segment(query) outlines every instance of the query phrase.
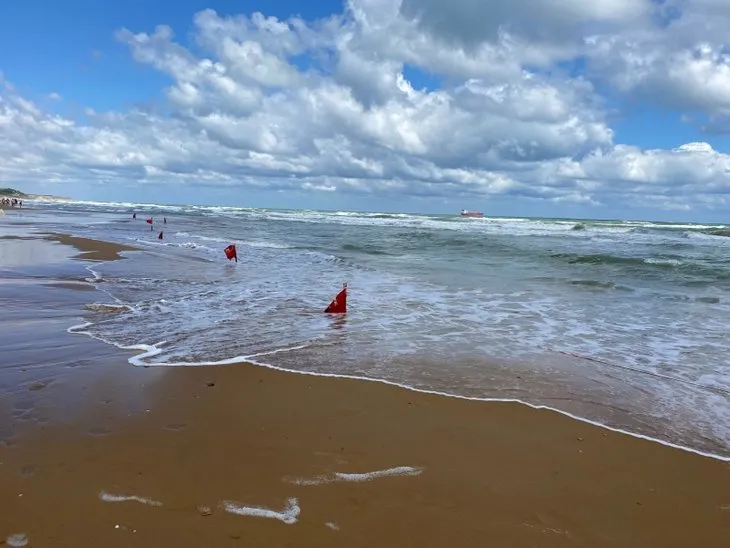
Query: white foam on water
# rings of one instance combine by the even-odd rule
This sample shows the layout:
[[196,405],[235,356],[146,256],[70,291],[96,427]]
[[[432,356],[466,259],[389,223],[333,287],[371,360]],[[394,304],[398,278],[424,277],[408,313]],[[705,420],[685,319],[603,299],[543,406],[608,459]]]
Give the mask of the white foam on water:
[[94,282],[101,280],[102,278],[101,274],[86,264],[85,269],[88,271],[93,275],[93,278],[86,278],[87,281]]
[[325,525],[329,528],[335,531],[339,531],[340,530],[339,526],[335,523],[331,522],[327,522]]
[[362,482],[371,481],[379,478],[401,476],[418,476],[423,472],[423,468],[417,467],[402,466],[388,469],[362,473],[343,473],[337,472],[312,478],[297,478],[285,480],[296,485],[308,486],[340,482]]
[[[608,332],[616,331],[621,337],[609,344],[599,344],[591,337],[590,326],[582,316],[572,317],[566,313],[580,309],[579,303],[572,308],[544,299],[536,299],[534,295],[526,297],[530,304],[516,302],[509,294],[491,294],[487,300],[479,291],[454,294],[432,294],[427,287],[424,293],[414,296],[398,290],[397,297],[392,302],[405,304],[383,310],[381,305],[390,306],[391,301],[383,303],[378,302],[378,295],[392,294],[392,289],[388,284],[372,285],[366,289],[363,285],[358,293],[353,293],[361,302],[353,301],[360,315],[354,314],[347,318],[351,326],[358,322],[358,335],[370,330],[374,333],[403,333],[403,326],[409,329],[422,324],[436,314],[446,322],[450,338],[453,333],[483,333],[473,327],[488,320],[493,341],[486,340],[483,346],[494,350],[492,343],[499,344],[500,339],[505,345],[516,340],[527,341],[536,347],[562,340],[567,348],[583,354],[592,354],[610,361],[617,361],[616,356],[637,356],[637,346],[632,337],[641,331],[642,323],[638,319],[636,325],[627,324],[625,319],[633,317],[628,308],[621,325],[609,324]],[[262,344],[263,348],[237,348],[223,355],[224,359],[200,360],[208,349],[201,349],[197,356],[190,356],[190,361],[184,361],[188,348],[178,347],[180,340],[175,340],[170,332],[159,336],[171,340],[170,350],[161,348],[165,341],[152,344],[130,344],[141,339],[130,336],[121,340],[99,329],[93,330],[95,324],[87,323],[69,328],[69,332],[82,333],[120,348],[140,352],[128,360],[134,365],[154,366],[221,365],[247,361],[256,363],[254,358],[277,354],[281,357],[287,352],[308,347],[309,343],[296,344],[302,341],[296,334],[288,340]],[[641,364],[644,369],[661,371],[666,369],[667,364],[679,363],[694,341],[684,339],[687,333],[691,334],[692,321],[676,314],[653,318],[665,333],[671,333],[673,341],[669,341],[666,337],[654,335],[641,343],[648,351],[639,356],[652,361]],[[418,391],[478,401],[514,401],[538,408],[552,409],[564,415],[609,429],[722,460],[730,460],[716,455],[604,425],[596,421],[579,417],[547,406],[531,404],[523,400],[458,395],[444,392],[435,387],[431,389],[411,386],[407,377],[385,379],[373,378],[386,374],[383,370],[363,371],[359,369],[351,369],[340,374],[328,374],[321,371],[299,371],[273,364],[256,364],[296,373],[374,381]],[[461,225],[454,230],[478,230],[470,227],[485,225],[483,230],[510,233],[527,233],[540,235],[543,231],[569,231],[571,223],[567,223],[561,228],[550,228],[550,223],[533,220],[490,219],[479,223],[464,223],[461,219],[447,220],[435,220],[422,216],[406,217],[384,221],[431,223],[440,228],[451,228],[444,225]],[[247,215],[255,213],[264,217],[290,217],[299,215],[312,218],[328,216],[331,220],[337,217],[327,213],[273,212],[240,209]],[[205,299],[196,311],[191,314],[192,306],[182,310],[184,318],[199,319],[203,312],[219,312],[219,303],[214,299]],[[708,370],[704,379],[688,378],[694,375],[694,370],[686,369],[687,379],[683,382],[712,379],[711,385],[720,389],[727,388],[727,381],[719,370]],[[289,288],[294,294],[299,286],[290,283],[301,281],[297,279],[281,279],[277,271],[276,285]],[[715,330],[715,318],[723,309],[716,307],[708,311],[715,316],[706,318],[705,325]],[[450,314],[443,314],[444,306],[449,310],[455,303],[462,314],[454,320]],[[411,301],[419,301],[419,311],[401,314]],[[448,341],[435,334],[429,336],[430,344],[444,345]],[[273,332],[277,328],[267,322],[262,332],[273,340]],[[380,310],[379,317],[368,319],[363,324],[362,319],[373,308]],[[382,225],[381,219],[366,219],[360,214],[359,219]],[[618,226],[615,222],[611,227],[608,223],[601,230],[611,231]],[[353,214],[338,217],[357,220],[359,215]],[[95,277],[94,281],[101,281],[101,275],[89,269]],[[158,315],[148,315],[159,323],[163,318]],[[217,331],[220,319],[216,319],[214,326],[207,326]],[[118,300],[100,285],[96,287]],[[117,341],[113,342],[97,335],[102,334]],[[686,372],[678,370],[671,372],[684,376]],[[696,353],[705,352],[704,348],[696,347]],[[157,363],[150,361],[156,356],[160,356]],[[635,236],[643,241],[648,235]],[[187,296],[180,296],[178,301],[184,301]],[[239,313],[239,309],[231,307],[232,311]],[[261,307],[263,303],[257,302],[255,307]],[[631,223],[626,223],[623,228],[630,227]],[[719,424],[717,420],[709,425]],[[377,348],[387,348],[386,344]],[[388,342],[387,337],[381,337]],[[593,229],[595,225],[587,227]]]
[[239,503],[231,501],[223,501],[221,505],[225,511],[236,515],[267,518],[281,521],[287,524],[293,524],[297,522],[301,511],[297,498],[289,498],[283,511],[276,511],[268,508],[245,506]]
[[681,266],[684,262],[677,259],[665,259],[647,258],[643,261],[648,264],[662,265],[673,266]]
[[14,548],[18,548],[27,546],[29,541],[25,534],[20,533],[18,534],[11,534],[6,538],[5,543],[9,546]]
[[251,241],[226,238],[212,237],[194,234],[194,237],[200,240],[212,242],[227,243],[233,243],[239,246],[247,246],[256,248],[279,249],[290,249],[293,247],[286,244],[267,241]]
[[241,355],[217,361],[162,363],[148,363],[143,360],[149,357],[153,357],[163,352],[159,347],[167,341],[160,342],[154,345],[122,345],[97,336],[85,329],[94,325],[91,321],[82,324],[68,328],[68,333],[79,333],[112,345],[124,350],[138,350],[142,352],[129,358],[128,362],[133,365],[151,367],[190,366],[205,366],[228,365],[239,363],[246,363],[283,372],[327,378],[334,378],[372,382],[400,388],[414,392],[477,402],[493,402],[521,404],[536,410],[549,410],[578,421],[621,434],[626,435],[709,458],[725,462],[730,462],[730,456],[719,455],[613,426],[553,407],[541,404],[534,404],[527,401],[515,398],[501,398],[468,396],[416,387],[407,384],[383,379],[356,375],[305,371],[277,366],[272,364],[255,360],[251,356]]
[[[140,353],[135,355],[128,359],[128,363],[137,366],[145,366],[144,359],[150,357],[160,354],[162,350],[160,346],[164,345],[167,341],[162,341],[153,345],[142,344],[128,345],[122,345],[98,336],[88,331],[88,328],[96,324],[93,322],[87,322],[69,327],[66,331],[73,334],[82,334],[94,339],[116,347],[122,350],[127,350],[140,351]],[[209,365],[207,364],[190,364],[193,365]],[[236,363],[234,360],[229,363]],[[178,364],[181,365],[189,365],[187,364]]]
[[211,252],[219,251],[218,250],[202,244],[196,242],[188,241],[183,242],[165,242],[159,245],[183,248],[194,249],[199,249]]
[[703,237],[699,230],[722,228],[726,225],[714,224],[669,223],[657,223],[645,221],[614,221],[539,219],[496,217],[489,216],[478,219],[458,217],[458,214],[437,216],[421,214],[343,211],[295,210],[278,210],[222,206],[177,205],[124,202],[106,202],[67,200],[53,200],[53,207],[66,210],[70,207],[82,206],[86,210],[100,209],[105,212],[125,213],[134,209],[146,210],[161,215],[167,212],[222,217],[241,217],[253,220],[277,220],[310,223],[320,223],[348,225],[408,227],[417,226],[464,231],[508,233],[519,235],[533,235],[568,232],[576,222],[586,224],[586,232],[625,233],[637,228],[661,231],[686,229],[691,237]]
[[142,497],[135,495],[119,495],[113,494],[103,491],[99,492],[99,499],[105,502],[119,502],[132,501],[152,506],[162,506],[162,503],[147,497]]

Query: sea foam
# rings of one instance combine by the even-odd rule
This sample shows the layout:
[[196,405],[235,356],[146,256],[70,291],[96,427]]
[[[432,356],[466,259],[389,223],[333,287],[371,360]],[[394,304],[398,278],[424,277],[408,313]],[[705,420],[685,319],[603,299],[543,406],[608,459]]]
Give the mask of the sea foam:
[[415,476],[419,475],[423,472],[422,468],[406,466],[401,466],[388,469],[362,473],[343,473],[337,472],[327,475],[318,476],[313,478],[295,478],[285,480],[291,483],[304,486],[308,486],[339,482],[364,482],[386,477],[403,476]]
[[281,521],[287,524],[293,524],[297,522],[301,511],[297,498],[289,498],[283,511],[278,511],[263,507],[250,506],[246,506],[240,503],[231,501],[225,501],[221,502],[222,508],[227,512],[238,515],[274,519]]
[[162,503],[147,497],[143,497],[135,495],[121,495],[113,494],[103,491],[99,492],[99,499],[105,502],[121,502],[132,501],[151,506],[162,506]]

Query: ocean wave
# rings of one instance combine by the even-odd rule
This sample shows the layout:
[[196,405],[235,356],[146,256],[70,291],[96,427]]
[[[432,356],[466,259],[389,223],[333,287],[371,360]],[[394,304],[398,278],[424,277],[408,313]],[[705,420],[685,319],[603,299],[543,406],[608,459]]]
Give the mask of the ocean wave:
[[680,266],[686,263],[678,258],[647,258],[643,260],[647,264],[669,266],[673,266],[671,267]]
[[594,289],[615,289],[617,285],[613,282],[609,282],[596,280],[572,280],[570,283],[574,285],[581,286]]
[[[570,264],[597,265],[629,265],[640,266],[648,264],[644,258],[638,257],[630,257],[606,254],[599,254],[591,253],[587,254],[573,253],[558,253],[550,255],[552,258],[561,259]],[[657,266],[665,266],[658,263]]]
[[389,255],[398,254],[386,250],[373,244],[345,244],[342,246],[342,250],[349,252],[361,253],[367,255]]
[[[73,228],[89,237],[126,241],[135,237],[148,251],[119,262],[95,264],[97,285],[133,310],[123,315],[90,310],[94,323],[72,329],[135,351],[134,365],[200,365],[263,358],[280,368],[383,379],[408,386],[464,395],[514,393],[515,375],[496,376],[500,359],[515,360],[519,368],[541,378],[533,387],[520,386],[522,397],[535,397],[534,386],[544,386],[567,369],[576,394],[600,405],[614,405],[623,391],[640,387],[642,397],[652,398],[650,422],[668,419],[664,426],[673,432],[671,417],[682,416],[686,428],[707,439],[726,440],[730,433],[730,406],[717,404],[703,387],[674,387],[641,379],[642,373],[621,369],[619,374],[601,365],[570,365],[545,359],[543,348],[554,347],[695,382],[700,375],[711,375],[722,385],[724,357],[730,349],[724,337],[730,310],[730,266],[722,238],[703,233],[704,228],[632,222],[488,218],[469,223],[453,215],[376,214],[238,209],[227,215],[210,208],[174,215],[162,242],[142,223],[131,223],[126,212],[122,215],[99,208],[98,215],[120,220],[103,226]],[[331,318],[321,312],[346,279],[350,284],[350,310],[345,318]],[[239,263],[227,262],[221,250],[229,243],[239,244]],[[647,411],[637,399],[623,405],[637,415]],[[601,386],[613,388],[603,395]]]
[[92,303],[84,305],[84,309],[95,312],[110,313],[118,314],[119,313],[131,311],[132,309],[130,306],[121,304],[99,303]]
[[719,228],[717,229],[713,229],[704,231],[704,233],[710,235],[715,236],[730,237],[730,229],[726,228]]
[[452,214],[426,214],[348,211],[298,210],[284,210],[228,206],[210,206],[159,204],[130,202],[105,202],[67,200],[53,203],[53,207],[64,209],[70,208],[128,213],[138,210],[146,214],[155,213],[159,214],[170,213],[197,216],[289,221],[293,222],[342,224],[356,226],[426,227],[464,231],[526,234],[547,234],[573,230],[613,234],[635,231],[639,232],[673,234],[688,231],[694,233],[712,235],[727,235],[728,226],[720,224],[664,223],[643,221],[547,219],[489,216],[477,219],[461,218],[456,211]]

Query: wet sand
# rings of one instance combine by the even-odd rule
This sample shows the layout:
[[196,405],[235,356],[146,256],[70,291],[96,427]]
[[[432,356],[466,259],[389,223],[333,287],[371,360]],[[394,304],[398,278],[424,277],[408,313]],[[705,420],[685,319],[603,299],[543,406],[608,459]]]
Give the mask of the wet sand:
[[121,259],[123,258],[119,253],[123,251],[134,251],[139,249],[134,247],[117,243],[103,242],[91,239],[81,237],[77,237],[67,234],[47,234],[49,240],[71,246],[81,252],[78,256],[78,258],[94,261],[105,261]]
[[0,240],[8,244],[15,243],[5,258],[1,253],[0,258],[7,259],[0,263],[0,267],[7,266],[15,266],[18,261],[36,263],[47,262],[48,257],[38,257],[39,254],[48,255],[49,251],[44,247],[43,242],[55,242],[76,249],[79,253],[71,256],[65,249],[60,251],[54,250],[53,256],[65,256],[97,262],[123,259],[120,253],[124,251],[139,251],[136,247],[110,242],[103,242],[91,239],[64,234],[50,233],[39,233],[35,235],[20,236],[16,235],[0,235]]
[[[419,393],[377,383],[292,374],[245,364],[215,367],[135,368],[126,363],[129,353],[62,329],[84,312],[73,303],[90,302],[88,293],[67,288],[43,286],[44,298],[70,310],[56,322],[27,332],[18,327],[17,337],[35,335],[34,343],[10,347],[11,362],[0,409],[0,542],[13,534],[26,534],[31,546],[122,546],[483,547],[726,547],[730,538],[730,464],[600,428],[552,412],[510,403],[473,402]],[[227,501],[284,513],[261,517],[228,513],[222,505]],[[333,474],[372,472],[397,467],[413,467],[367,481]],[[142,497],[138,500],[110,502],[99,499],[101,494]],[[325,478],[312,486],[295,480]],[[26,306],[28,317],[46,311]],[[93,241],[84,241],[85,251],[96,252]]]

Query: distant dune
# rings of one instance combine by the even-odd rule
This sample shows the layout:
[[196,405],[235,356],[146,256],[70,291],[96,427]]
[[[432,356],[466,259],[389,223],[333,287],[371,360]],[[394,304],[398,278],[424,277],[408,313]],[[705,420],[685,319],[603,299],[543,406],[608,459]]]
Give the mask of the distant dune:
[[67,201],[71,199],[67,197],[39,194],[27,194],[19,190],[11,188],[0,188],[0,197],[5,197],[16,198],[26,200],[51,201]]

